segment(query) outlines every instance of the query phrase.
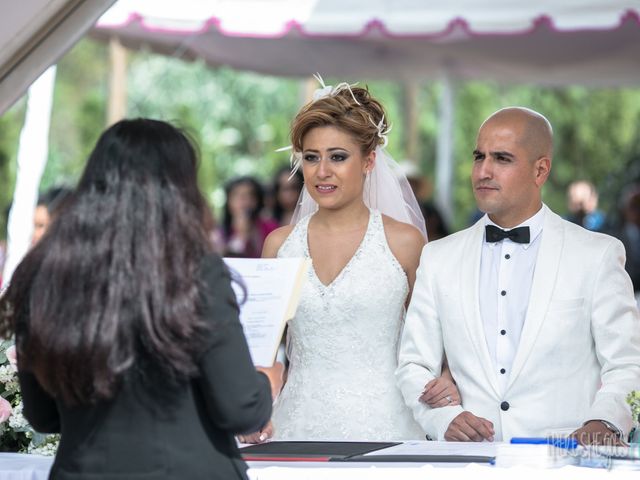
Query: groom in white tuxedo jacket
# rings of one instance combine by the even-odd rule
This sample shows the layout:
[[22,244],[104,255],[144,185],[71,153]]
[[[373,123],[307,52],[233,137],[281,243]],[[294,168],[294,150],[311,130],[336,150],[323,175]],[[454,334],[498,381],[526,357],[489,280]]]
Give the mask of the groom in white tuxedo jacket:
[[[541,202],[541,189],[550,172],[552,155],[552,129],[544,116],[525,108],[503,108],[488,118],[480,128],[473,160],[472,184],[478,208],[487,214],[470,228],[424,246],[401,341],[397,379],[405,400],[430,439],[457,441],[508,440],[515,436],[542,436],[573,432],[582,443],[601,443],[626,437],[631,425],[631,413],[624,399],[631,391],[640,389],[640,321],[629,278],[624,269],[625,253],[622,244],[612,237],[587,231],[560,218]],[[426,383],[440,374],[445,357],[460,392],[463,404],[432,409],[421,400]]]

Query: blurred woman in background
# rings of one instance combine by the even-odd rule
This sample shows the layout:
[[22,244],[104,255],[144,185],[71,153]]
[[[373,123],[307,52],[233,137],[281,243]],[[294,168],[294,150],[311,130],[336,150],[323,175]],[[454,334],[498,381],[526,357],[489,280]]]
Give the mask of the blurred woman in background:
[[294,212],[304,184],[302,173],[299,170],[292,173],[290,167],[284,166],[276,172],[273,182],[273,193],[274,197],[273,216],[275,221],[281,226],[288,225],[291,221]]
[[226,202],[224,207],[221,237],[223,244],[223,256],[256,258],[260,257],[264,241],[268,234],[277,227],[276,222],[262,217],[264,202],[264,194],[263,189],[259,182],[252,177],[246,176],[233,179],[225,185]]
[[31,245],[34,246],[45,233],[50,223],[64,206],[66,201],[71,197],[72,189],[65,187],[53,187],[39,197],[34,213],[34,224]]

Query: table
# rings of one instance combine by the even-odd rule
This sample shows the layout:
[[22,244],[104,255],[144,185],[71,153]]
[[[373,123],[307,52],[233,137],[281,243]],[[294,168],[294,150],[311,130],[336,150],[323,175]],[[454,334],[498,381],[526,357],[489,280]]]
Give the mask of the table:
[[[372,462],[368,463],[318,462],[248,462],[250,468],[248,474],[250,480],[384,480],[392,479],[409,480],[423,480],[427,478],[435,478],[445,480],[455,479],[494,480],[507,480],[531,478],[557,480],[575,479],[586,480],[638,480],[640,472],[617,469],[610,471],[605,469],[568,466],[550,469],[520,466],[508,468],[499,468],[484,464],[450,464],[444,463],[432,464]],[[46,480],[54,458],[34,455],[10,453],[0,453],[0,480]]]
[[[602,465],[607,459],[587,450],[581,449],[576,450],[551,447],[546,445],[512,444],[501,442],[490,442],[475,443],[409,441],[399,445],[367,454],[368,462],[285,462],[255,461],[249,462],[249,479],[254,480],[377,480],[397,479],[406,480],[442,479],[507,480],[531,478],[561,480],[576,478],[583,480],[605,480],[640,479],[640,464],[622,463],[624,467],[637,469],[635,470],[578,467],[579,462]],[[424,455],[433,455],[444,457],[448,455],[458,456],[495,457],[495,466],[488,463],[420,463],[376,462],[376,455],[394,456],[420,453]]]
[[47,480],[53,461],[53,457],[47,457],[38,455],[34,455],[14,453],[0,453],[0,480]]
[[387,480],[391,479],[406,480],[423,480],[427,479],[450,480],[467,479],[480,480],[507,480],[532,478],[548,480],[636,480],[640,477],[637,471],[595,469],[570,466],[553,469],[539,469],[531,467],[522,467],[500,468],[476,464],[471,464],[456,468],[440,464],[436,466],[432,465],[400,464],[346,464],[312,464],[308,463],[284,466],[280,465],[268,465],[268,462],[260,462],[264,465],[256,465],[257,462],[250,462],[249,480]]

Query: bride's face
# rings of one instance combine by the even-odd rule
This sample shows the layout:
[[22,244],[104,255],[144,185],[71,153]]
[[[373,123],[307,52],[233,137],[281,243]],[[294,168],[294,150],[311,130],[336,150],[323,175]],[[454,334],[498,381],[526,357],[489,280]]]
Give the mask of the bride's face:
[[375,154],[362,155],[360,146],[350,134],[331,126],[312,128],[303,138],[302,145],[302,169],[306,188],[311,196],[318,204],[320,208],[338,209],[353,203],[362,202],[362,193],[366,172],[373,167]]

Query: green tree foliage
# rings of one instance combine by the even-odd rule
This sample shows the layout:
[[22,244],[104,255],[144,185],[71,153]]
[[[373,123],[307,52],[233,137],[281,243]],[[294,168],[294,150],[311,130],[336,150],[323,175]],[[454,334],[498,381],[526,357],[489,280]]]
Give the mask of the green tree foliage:
[[108,48],[103,44],[88,40],[83,40],[64,56],[58,64],[50,131],[49,156],[41,183],[41,192],[55,185],[75,185],[86,161],[88,155],[105,126],[106,116],[106,104],[108,84]]
[[129,89],[128,114],[133,117],[139,116],[152,117],[170,121],[188,131],[199,145],[201,157],[200,176],[201,186],[218,207],[221,203],[220,188],[225,180],[237,175],[252,174],[265,180],[281,165],[288,161],[288,153],[276,152],[277,148],[288,145],[289,122],[299,106],[301,93],[300,82],[255,74],[237,72],[227,68],[210,68],[201,62],[184,62],[178,59],[163,57],[146,53],[138,53],[133,56],[130,66],[128,84]]
[[[211,68],[199,61],[189,62],[144,52],[129,52],[127,116],[147,116],[171,121],[187,130],[199,145],[201,156],[200,180],[203,190],[215,207],[220,208],[223,200],[221,185],[235,175],[252,174],[266,182],[288,159],[288,153],[274,151],[289,144],[288,134],[291,120],[304,101],[309,89],[306,80],[280,78],[236,71],[225,67]],[[640,89],[590,89],[579,87],[556,89],[527,86],[508,87],[479,82],[456,84],[454,155],[455,167],[454,194],[455,228],[464,227],[475,207],[470,186],[471,155],[479,125],[493,111],[509,105],[527,106],[545,114],[554,126],[556,143],[552,174],[545,191],[545,200],[553,209],[564,212],[566,186],[574,179],[583,178],[593,181],[600,190],[602,207],[614,212],[619,193],[625,184],[640,179]],[[56,184],[74,184],[97,138],[105,127],[108,90],[108,47],[86,38],[79,43],[59,62],[53,109],[49,160],[42,181],[42,191]],[[442,85],[431,81],[422,83],[417,101],[419,105],[418,132],[420,157],[417,161],[424,174],[433,180],[438,126],[438,107]],[[23,100],[0,118],[0,223],[13,191],[17,142],[24,115]],[[401,84],[360,79],[385,106],[392,126],[388,149],[399,161],[406,157],[403,91]],[[342,82],[345,78],[325,78],[327,85]]]
[[15,183],[16,167],[16,155],[18,143],[19,129],[23,122],[25,106],[24,101],[20,101],[8,112],[4,115],[0,117],[0,239],[5,237],[8,208],[10,204],[13,194],[13,187]]

